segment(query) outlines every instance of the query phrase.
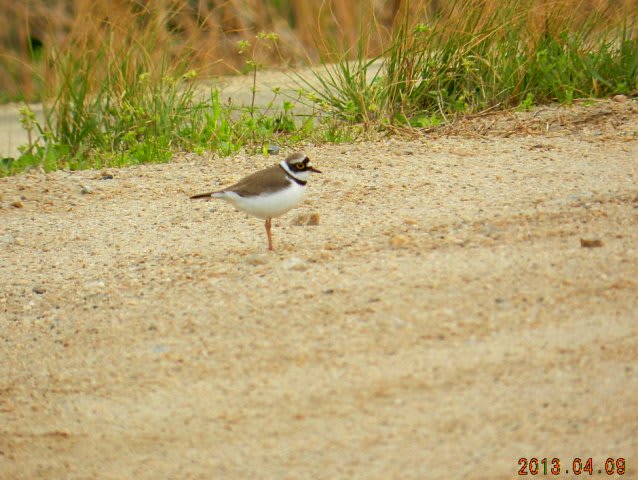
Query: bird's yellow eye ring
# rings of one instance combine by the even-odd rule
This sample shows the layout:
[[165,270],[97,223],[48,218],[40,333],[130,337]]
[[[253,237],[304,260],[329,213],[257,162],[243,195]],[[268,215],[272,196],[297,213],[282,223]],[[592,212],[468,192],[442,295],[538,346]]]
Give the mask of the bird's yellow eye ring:
[[305,164],[300,162],[296,164],[296,168],[299,170],[301,170],[305,169]]

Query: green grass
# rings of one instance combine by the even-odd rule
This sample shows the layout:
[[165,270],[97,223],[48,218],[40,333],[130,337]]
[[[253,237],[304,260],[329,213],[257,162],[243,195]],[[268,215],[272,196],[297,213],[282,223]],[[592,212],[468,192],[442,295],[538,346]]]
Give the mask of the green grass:
[[[152,43],[157,39],[148,34],[142,43],[138,38],[124,41],[116,34],[104,36],[102,43],[78,46],[83,55],[58,53],[51,101],[44,104],[44,121],[40,122],[27,107],[21,108],[22,124],[29,134],[29,143],[21,148],[21,155],[16,159],[4,159],[0,165],[0,175],[10,175],[35,167],[50,171],[62,168],[80,169],[167,162],[178,151],[212,151],[226,156],[245,148],[265,152],[269,144],[291,144],[319,136],[329,141],[338,141],[335,132],[340,130],[322,127],[314,116],[299,118],[295,115],[295,103],[282,97],[276,88],[269,104],[262,108],[255,107],[256,82],[253,86],[253,103],[247,107],[237,108],[221,101],[219,90],[213,88],[205,92],[198,89],[197,74],[186,62],[174,62]],[[248,50],[247,68],[253,71],[254,83],[260,66],[255,58],[256,48],[244,41],[238,46]],[[275,40],[271,34],[255,36],[255,43]]]
[[496,108],[529,107],[550,102],[569,104],[576,98],[606,97],[616,94],[636,94],[638,90],[638,37],[636,33],[636,16],[612,21],[602,12],[594,12],[585,18],[572,19],[567,9],[573,2],[561,9],[558,1],[545,17],[533,22],[538,6],[537,2],[503,1],[490,10],[485,2],[458,0],[436,18],[414,15],[406,9],[395,27],[390,45],[382,55],[369,59],[361,49],[355,62],[347,61],[347,54],[342,61],[315,71],[318,86],[301,81],[321,106],[347,122],[360,122],[373,127],[398,124],[425,127],[435,125],[451,116]]
[[[246,71],[252,73],[253,102],[248,107],[236,108],[222,101],[218,90],[198,91],[197,75],[187,59],[175,59],[168,51],[150,22],[126,31],[104,22],[98,26],[103,35],[77,38],[72,48],[55,52],[47,59],[53,67],[44,106],[45,120],[41,123],[26,107],[22,111],[22,122],[30,137],[19,158],[0,161],[0,177],[36,167],[49,171],[61,168],[78,169],[169,161],[176,151],[213,152],[227,156],[243,148],[264,153],[270,144],[291,145],[304,141],[325,142],[350,141],[363,134],[396,127],[432,128],[457,116],[488,109],[516,108],[527,111],[537,105],[550,102],[571,103],[574,99],[638,93],[638,40],[635,17],[610,14],[599,10],[578,18],[570,13],[579,0],[572,0],[544,11],[534,2],[521,1],[455,0],[434,17],[410,10],[408,1],[396,19],[389,44],[384,54],[369,58],[366,54],[366,38],[363,34],[353,62],[346,53],[341,61],[315,71],[315,82],[297,78],[303,88],[298,99],[285,98],[274,88],[271,104],[258,109],[255,100],[260,54],[277,45],[275,34],[257,34],[251,43],[243,39],[237,47],[244,54]],[[312,114],[302,117],[295,114],[298,102],[312,103]]]

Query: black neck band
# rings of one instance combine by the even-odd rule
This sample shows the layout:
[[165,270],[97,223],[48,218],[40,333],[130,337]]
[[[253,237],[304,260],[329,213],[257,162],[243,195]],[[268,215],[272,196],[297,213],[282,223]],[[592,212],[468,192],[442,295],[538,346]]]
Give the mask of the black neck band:
[[308,183],[305,181],[300,180],[292,175],[280,164],[279,166],[283,169],[287,177],[291,178],[294,182],[301,186],[304,186]]

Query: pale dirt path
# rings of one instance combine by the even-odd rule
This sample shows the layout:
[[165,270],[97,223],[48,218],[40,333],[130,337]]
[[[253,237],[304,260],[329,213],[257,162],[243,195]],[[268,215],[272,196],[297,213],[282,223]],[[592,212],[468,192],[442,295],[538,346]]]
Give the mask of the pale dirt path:
[[[274,163],[275,157],[242,156],[215,160],[189,156],[170,165],[151,165],[112,171],[113,179],[100,179],[102,172],[29,174],[0,181],[0,479],[298,478],[516,479],[519,457],[560,457],[564,472],[576,457],[593,458],[598,469],[607,457],[625,457],[629,466],[624,478],[638,478],[638,107],[604,102],[595,107],[534,112],[520,120],[506,115],[479,119],[461,136],[430,135],[421,139],[306,148],[322,175],[313,178],[305,205],[274,222],[276,254],[266,254],[263,224],[221,203],[191,203],[186,196],[216,184],[226,184],[259,167]],[[310,228],[290,224],[301,212],[318,212],[321,224]],[[603,240],[600,248],[581,248],[580,238]],[[505,135],[480,137],[486,126]],[[86,183],[95,189],[89,196],[79,192]]]

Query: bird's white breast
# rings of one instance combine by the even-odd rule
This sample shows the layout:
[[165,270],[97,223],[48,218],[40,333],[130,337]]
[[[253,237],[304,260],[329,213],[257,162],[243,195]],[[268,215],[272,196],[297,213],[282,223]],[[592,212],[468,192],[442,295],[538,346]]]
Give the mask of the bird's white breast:
[[282,215],[287,212],[295,206],[302,200],[305,193],[305,186],[300,185],[289,179],[290,184],[284,189],[279,191],[262,194],[258,196],[242,197],[231,191],[213,194],[214,197],[226,200],[238,209],[243,211],[258,218],[264,219],[276,217]]

